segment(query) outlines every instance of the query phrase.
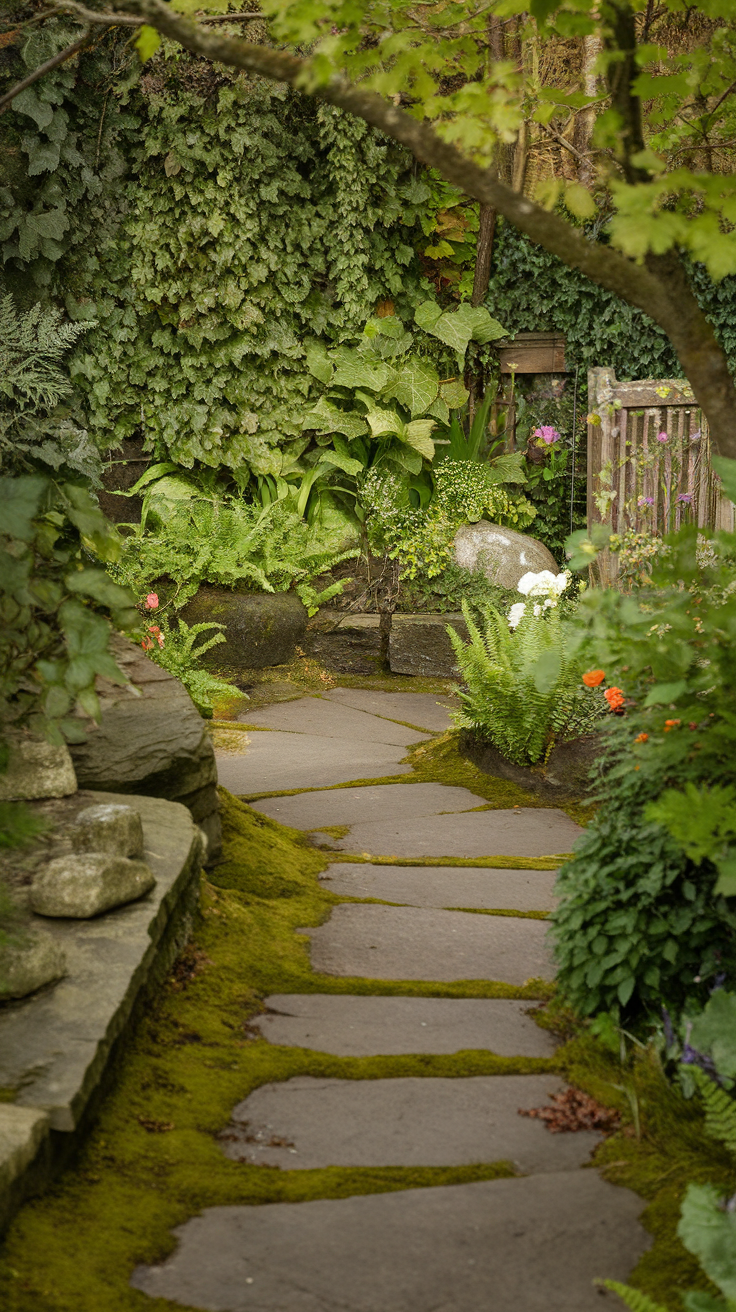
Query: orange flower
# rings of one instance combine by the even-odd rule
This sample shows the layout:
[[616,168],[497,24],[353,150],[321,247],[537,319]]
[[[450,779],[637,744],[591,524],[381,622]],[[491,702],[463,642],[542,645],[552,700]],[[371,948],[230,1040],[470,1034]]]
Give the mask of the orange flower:
[[605,679],[605,672],[601,670],[592,670],[582,675],[582,681],[586,687],[593,688],[599,686]]
[[642,743],[647,741],[649,736],[646,732],[641,732],[634,740],[635,743]]
[[680,725],[682,720],[678,719],[671,719],[665,721],[664,730],[666,733],[671,729]]
[[608,689],[604,692],[604,696],[608,703],[611,711],[615,711],[623,706],[625,702],[625,696],[621,689],[613,687]]

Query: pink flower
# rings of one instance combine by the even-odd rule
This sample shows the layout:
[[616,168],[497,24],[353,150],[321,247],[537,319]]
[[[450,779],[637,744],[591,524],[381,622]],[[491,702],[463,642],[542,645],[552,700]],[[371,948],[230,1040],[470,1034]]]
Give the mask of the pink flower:
[[560,434],[553,426],[545,425],[534,430],[533,436],[539,438],[547,445],[551,445],[560,440]]
[[158,608],[159,604],[159,600],[158,595],[152,592],[147,595],[145,599],[145,607],[150,610]]
[[668,442],[669,438],[668,434],[663,431],[657,434],[657,442],[664,443]]
[[646,506],[654,506],[654,498],[641,496],[638,499],[637,503],[638,507],[642,508]]
[[[160,648],[163,648],[165,639],[158,625],[153,626],[149,626],[148,630],[156,639]],[[148,649],[153,645],[150,639],[147,639],[150,646]]]
[[679,494],[677,497],[677,502],[688,505],[692,503],[692,494]]

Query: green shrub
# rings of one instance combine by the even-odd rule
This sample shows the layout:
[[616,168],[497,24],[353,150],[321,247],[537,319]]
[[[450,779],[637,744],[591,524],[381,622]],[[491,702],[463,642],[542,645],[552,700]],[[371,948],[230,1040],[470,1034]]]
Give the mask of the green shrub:
[[[190,626],[178,616],[173,627],[164,613],[157,613],[158,600],[155,596],[155,606],[149,606],[150,618],[154,618],[159,622],[146,626],[142,644],[149,657],[183,683],[201,714],[210,719],[216,701],[226,698],[247,698],[247,694],[200,666],[202,656],[213,647],[226,641],[221,631],[225,626],[215,622],[203,622]],[[198,639],[208,632],[212,635],[196,645]]]
[[462,710],[456,714],[456,723],[488,739],[511,762],[525,766],[545,760],[554,742],[568,740],[597,727],[606,707],[599,689],[588,689],[581,683],[582,664],[558,605],[528,604],[515,628],[511,627],[510,619],[491,606],[485,607],[482,628],[474,623],[467,602],[462,606],[471,640],[466,644],[452,629],[448,629],[465,686],[459,690]]

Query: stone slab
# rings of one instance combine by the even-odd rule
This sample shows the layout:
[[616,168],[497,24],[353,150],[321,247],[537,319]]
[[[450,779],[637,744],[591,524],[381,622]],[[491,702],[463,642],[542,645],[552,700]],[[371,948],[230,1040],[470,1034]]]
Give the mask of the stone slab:
[[433,733],[446,731],[453,726],[449,710],[460,707],[458,699],[449,695],[439,698],[433,694],[374,691],[368,689],[336,688],[325,694],[324,698],[368,713],[413,725],[417,728]]
[[644,1204],[633,1192],[608,1184],[594,1171],[589,1170],[310,1202],[209,1208],[174,1232],[179,1242],[176,1251],[160,1266],[138,1267],[130,1283],[147,1294],[216,1312],[467,1312],[599,1312],[603,1301],[592,1281],[605,1276],[624,1282],[650,1242],[638,1219]]
[[576,1169],[584,1165],[603,1136],[593,1130],[552,1135],[540,1119],[520,1116],[519,1110],[551,1105],[549,1094],[563,1092],[565,1084],[551,1075],[510,1075],[455,1078],[406,1077],[389,1079],[347,1080],[303,1076],[261,1086],[235,1107],[231,1122],[220,1138],[226,1155],[236,1161],[295,1169],[313,1169],[335,1166],[449,1166],[506,1160],[523,1174]]
[[[186,807],[163,799],[99,793],[94,800],[135,805],[143,821],[145,858],[156,878],[155,888],[145,901],[131,903],[90,921],[51,921],[33,917],[33,924],[43,924],[66,953],[67,974],[58,984],[42,993],[0,1006],[0,1087],[18,1090],[15,1105],[46,1111],[53,1130],[74,1132],[104,1075],[115,1042],[125,1028],[138,995],[151,978],[168,969],[179,940],[171,940],[172,924],[183,938],[187,931],[187,918],[196,905],[202,845],[200,835]],[[91,801],[89,794],[78,794],[80,808]]]
[[553,979],[554,969],[545,921],[420,908],[394,907],[377,904],[343,904],[335,906],[329,920],[322,926],[300,930],[311,938],[311,960],[314,971],[337,976],[358,976],[376,979],[453,981],[467,979],[486,979],[521,985],[533,978]]
[[314,791],[296,796],[265,799],[254,804],[255,809],[284,824],[300,829],[311,830],[326,826],[352,824],[390,818],[400,820],[453,812],[462,812],[485,804],[485,799],[475,795],[467,789],[434,783],[376,785],[322,792]]
[[459,999],[408,997],[382,997],[318,994],[276,994],[265,998],[266,1013],[255,1019],[260,1031],[269,1042],[284,1046],[297,1046],[341,1056],[393,1055],[426,1053],[449,1054],[472,1049],[488,1050],[500,1056],[551,1057],[556,1046],[552,1035],[528,1016],[529,1003],[504,999]]
[[537,808],[499,809],[479,812],[368,822],[356,824],[346,837],[333,843],[336,849],[358,854],[381,855],[403,857],[454,857],[471,858],[494,855],[532,857],[563,854],[570,851],[583,830],[558,808]]
[[30,1190],[30,1175],[36,1162],[45,1157],[48,1148],[49,1128],[48,1117],[43,1111],[0,1102],[0,1233],[5,1229],[13,1213]]
[[217,752],[217,765],[220,784],[236,795],[302,788],[318,788],[365,778],[403,775],[412,772],[409,764],[401,764],[406,754],[406,747],[376,742],[356,743],[318,735],[275,732],[256,732],[243,735],[243,750],[239,752]]
[[444,615],[431,614],[403,615],[394,614],[389,639],[389,664],[392,672],[411,675],[438,678],[458,678],[458,669],[455,655],[447,630],[448,624],[467,642],[469,634],[462,613],[449,613]]
[[245,711],[237,718],[245,722],[263,728],[346,740],[352,743],[379,743],[408,746],[418,742],[426,741],[429,735],[351,707],[317,697],[307,697],[292,702],[276,704],[252,713]]
[[366,863],[331,864],[320,877],[329,891],[342,896],[379,899],[418,907],[496,909],[526,911],[533,910],[550,911],[555,905],[554,886],[558,872],[455,867],[421,867],[377,866]]

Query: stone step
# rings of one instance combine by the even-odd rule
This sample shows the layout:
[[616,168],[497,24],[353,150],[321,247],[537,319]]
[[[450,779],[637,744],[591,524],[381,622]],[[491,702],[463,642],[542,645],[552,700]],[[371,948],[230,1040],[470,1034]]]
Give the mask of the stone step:
[[521,1174],[575,1169],[584,1165],[602,1136],[594,1130],[552,1135],[541,1120],[520,1115],[519,1110],[553,1105],[548,1095],[562,1092],[566,1086],[556,1077],[544,1075],[509,1075],[456,1078],[411,1077],[363,1080],[322,1079],[303,1076],[262,1086],[234,1108],[232,1121],[220,1137],[226,1155],[236,1161],[282,1167],[287,1170],[345,1166],[450,1166],[506,1160]]
[[296,1046],[340,1056],[419,1054],[448,1054],[475,1049],[488,1050],[500,1056],[552,1057],[556,1046],[550,1031],[540,1028],[528,1014],[529,1003],[505,999],[458,999],[411,997],[391,997],[318,994],[276,994],[265,998],[266,1013],[255,1018],[263,1037],[275,1045]]
[[350,853],[402,857],[455,857],[472,858],[495,855],[529,857],[560,855],[570,851],[574,843],[583,831],[561,810],[550,808],[514,808],[455,814],[403,818],[399,821],[390,818],[353,824],[349,834],[332,845],[336,848]]
[[407,746],[427,740],[430,735],[352,707],[318,697],[305,697],[292,702],[276,704],[254,712],[245,711],[237,718],[260,727],[295,733],[315,734],[321,737],[344,739],[354,743],[373,742]]
[[486,800],[464,788],[432,783],[386,784],[304,793],[297,796],[265,799],[254,804],[255,809],[286,825],[305,830],[314,830],[327,826],[366,823],[391,819],[396,821],[446,813],[464,812],[486,804]]
[[331,864],[319,878],[325,887],[337,895],[364,898],[373,898],[420,907],[453,908],[463,907],[526,911],[550,911],[555,905],[554,887],[557,871],[455,867],[451,866],[409,867],[346,862]]
[[411,1312],[469,1312],[472,1308],[498,1312],[600,1312],[601,1296],[593,1281],[604,1276],[624,1281],[650,1242],[638,1219],[644,1204],[635,1194],[605,1182],[591,1170],[308,1202],[208,1208],[175,1231],[179,1247],[162,1265],[137,1268],[130,1284],[152,1296],[221,1312]]
[[251,734],[242,732],[242,749],[238,751],[217,751],[219,783],[235,795],[248,795],[290,789],[323,787],[365,778],[405,775],[411,772],[409,764],[401,764],[406,754],[406,746],[369,741],[357,743],[316,734],[256,731]]
[[532,978],[552,979],[554,970],[545,921],[411,907],[395,907],[376,904],[337,904],[325,925],[299,930],[311,938],[311,964],[315,971],[337,976],[360,976],[374,979],[454,981],[466,979],[489,979],[520,986]]
[[452,727],[451,710],[459,707],[458,697],[449,694],[438,697],[434,694],[387,692],[376,690],[343,688],[339,687],[323,694],[325,700],[334,701],[379,716],[411,724],[417,728],[433,733],[444,732]]

